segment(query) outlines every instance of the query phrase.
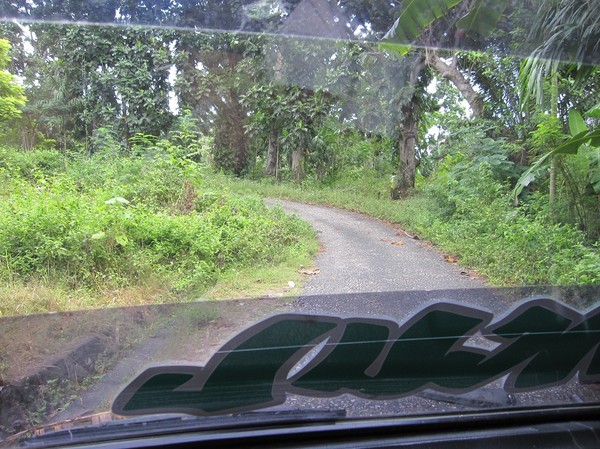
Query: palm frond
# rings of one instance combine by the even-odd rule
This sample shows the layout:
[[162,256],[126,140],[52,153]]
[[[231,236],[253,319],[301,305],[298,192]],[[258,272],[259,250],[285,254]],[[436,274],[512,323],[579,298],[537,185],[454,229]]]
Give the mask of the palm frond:
[[384,36],[383,40],[398,43],[404,45],[413,44],[421,35],[422,31],[430,25],[436,20],[442,17],[451,9],[462,2],[464,0],[407,0],[404,4],[404,6],[393,25]]
[[508,6],[508,0],[477,0],[475,4],[471,9],[468,14],[458,21],[456,25],[460,29],[464,30],[468,35],[477,34],[484,37],[489,37],[495,26],[498,22]]

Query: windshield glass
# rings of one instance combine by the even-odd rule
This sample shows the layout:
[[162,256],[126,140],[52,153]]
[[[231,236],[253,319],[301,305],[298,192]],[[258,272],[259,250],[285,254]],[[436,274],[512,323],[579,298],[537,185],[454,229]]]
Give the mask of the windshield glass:
[[0,431],[5,444],[62,445],[61,430],[118,426],[118,422],[153,423],[159,433],[165,420],[223,427],[248,424],[246,413],[261,411],[261,422],[428,415],[598,403],[600,312],[600,119],[598,2],[585,0],[485,1],[436,0],[418,1],[115,1],[103,2],[2,2],[0,11]]

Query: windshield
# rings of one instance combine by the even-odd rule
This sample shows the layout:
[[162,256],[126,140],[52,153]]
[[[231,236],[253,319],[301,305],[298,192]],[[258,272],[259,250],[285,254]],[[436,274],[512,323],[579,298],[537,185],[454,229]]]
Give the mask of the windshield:
[[[600,339],[600,121],[598,1],[584,0],[486,1],[434,0],[412,1],[113,1],[103,2],[0,2],[0,439],[6,444],[61,445],[61,430],[110,428],[121,439],[118,423],[149,425],[133,432],[162,432],[164,424],[226,428],[278,419],[283,423],[533,409],[600,402]],[[96,429],[76,437],[99,442],[110,437]]]

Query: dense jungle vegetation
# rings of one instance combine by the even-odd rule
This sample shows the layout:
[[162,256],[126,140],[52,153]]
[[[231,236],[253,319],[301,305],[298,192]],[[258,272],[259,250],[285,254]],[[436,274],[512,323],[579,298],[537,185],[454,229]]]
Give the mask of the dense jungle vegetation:
[[261,196],[279,196],[338,205],[390,220],[432,242],[496,284],[588,284],[600,282],[600,73],[597,68],[600,6],[592,0],[475,1],[427,0],[428,9],[413,2],[324,1],[320,16],[330,19],[330,33],[292,40],[313,18],[300,1],[162,2],[151,9],[135,2],[116,0],[66,9],[62,2],[3,3],[5,22],[0,23],[0,315],[199,297],[232,273],[307,262],[318,246],[310,226],[262,203]]

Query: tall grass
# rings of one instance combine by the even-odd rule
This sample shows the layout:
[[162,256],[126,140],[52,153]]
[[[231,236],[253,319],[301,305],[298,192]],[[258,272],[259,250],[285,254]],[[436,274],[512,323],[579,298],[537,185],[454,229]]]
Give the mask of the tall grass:
[[[308,260],[317,247],[314,231],[304,222],[288,216],[279,208],[267,208],[258,197],[224,192],[202,179],[199,166],[185,166],[160,158],[144,159],[102,154],[92,157],[69,160],[54,152],[44,159],[36,152],[23,154],[15,150],[3,149],[0,176],[4,182],[0,202],[0,279],[5,287],[0,292],[0,314],[27,313],[106,305],[111,296],[115,305],[131,302],[120,299],[127,290],[134,297],[132,288],[147,290],[149,299],[159,301],[195,297],[206,292],[230,272],[277,266],[291,260]],[[42,289],[46,291],[44,302],[33,293]],[[28,301],[23,299],[27,290],[32,291]],[[47,159],[52,161],[44,166],[38,162]]]

